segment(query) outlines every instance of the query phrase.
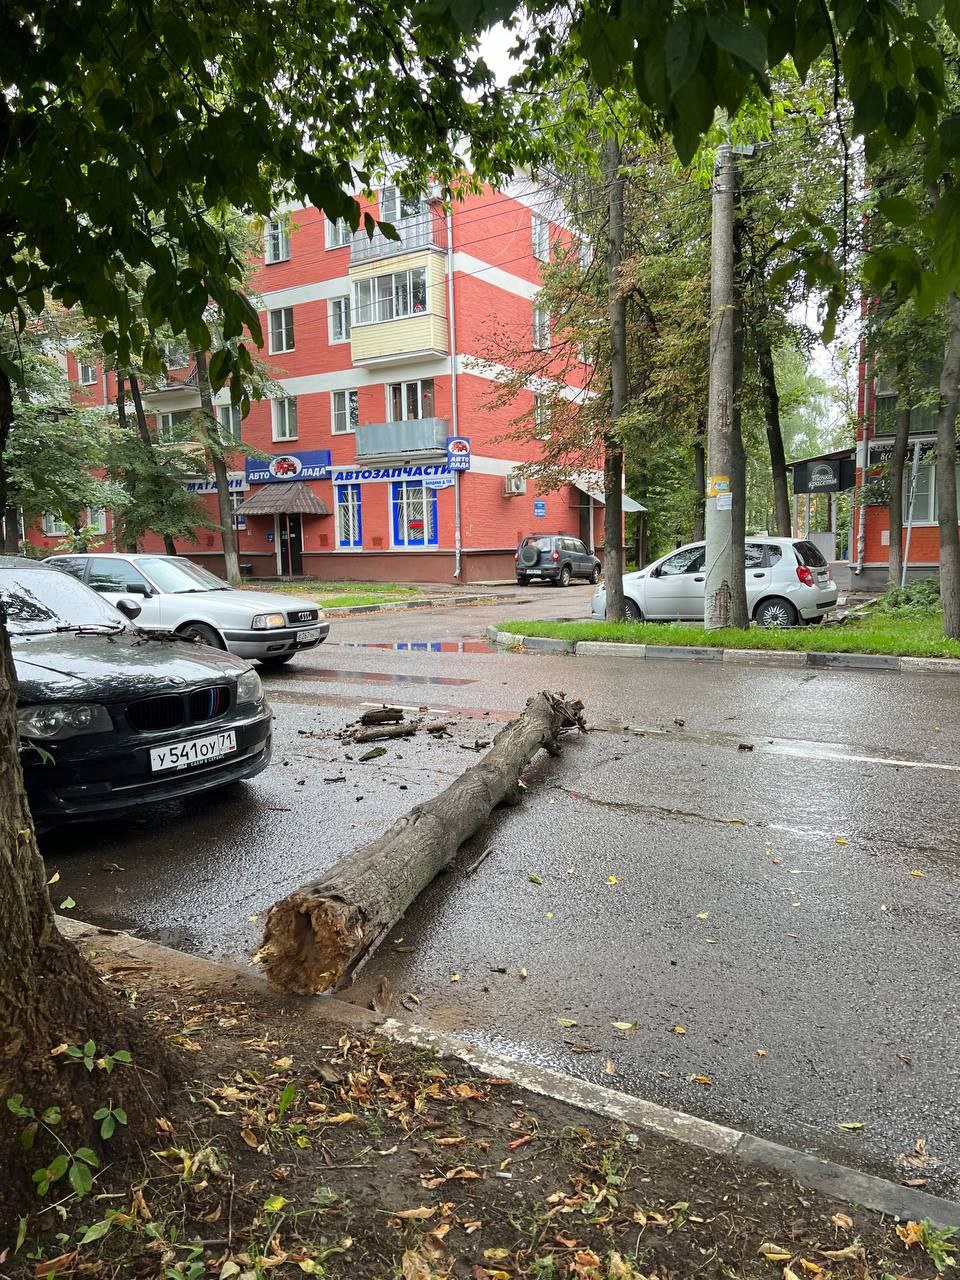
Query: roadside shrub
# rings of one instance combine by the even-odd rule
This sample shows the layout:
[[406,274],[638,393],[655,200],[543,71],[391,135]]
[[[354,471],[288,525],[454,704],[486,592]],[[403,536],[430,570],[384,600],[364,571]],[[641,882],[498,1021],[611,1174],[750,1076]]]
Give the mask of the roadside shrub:
[[929,617],[940,611],[940,594],[939,579],[931,577],[908,582],[904,587],[890,587],[878,603],[878,611],[900,617]]

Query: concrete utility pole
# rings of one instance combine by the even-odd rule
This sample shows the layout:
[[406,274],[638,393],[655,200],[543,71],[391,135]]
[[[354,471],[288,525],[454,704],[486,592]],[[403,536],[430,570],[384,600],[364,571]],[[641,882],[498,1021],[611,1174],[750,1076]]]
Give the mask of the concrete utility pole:
[[604,173],[608,199],[607,253],[608,314],[610,350],[610,430],[604,434],[604,579],[606,591],[606,620],[619,621],[625,618],[625,601],[623,591],[623,517],[622,512],[623,446],[616,432],[618,420],[625,411],[628,395],[628,375],[626,349],[626,301],[620,276],[623,259],[625,208],[625,182],[622,170],[622,150],[620,137],[615,132],[606,139],[604,146]]
[[718,150],[713,191],[711,257],[711,306],[705,530],[706,534],[704,629],[747,626],[744,559],[745,467],[739,416],[740,332],[739,297],[735,266],[734,229],[737,188],[737,161],[733,149],[726,143]]

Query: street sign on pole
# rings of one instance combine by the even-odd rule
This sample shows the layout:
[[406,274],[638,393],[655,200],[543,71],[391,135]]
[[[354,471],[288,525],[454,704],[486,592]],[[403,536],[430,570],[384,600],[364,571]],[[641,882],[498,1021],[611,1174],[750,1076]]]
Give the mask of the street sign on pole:
[[471,454],[469,438],[460,436],[447,437],[447,460],[449,468],[453,472],[466,471],[470,469]]

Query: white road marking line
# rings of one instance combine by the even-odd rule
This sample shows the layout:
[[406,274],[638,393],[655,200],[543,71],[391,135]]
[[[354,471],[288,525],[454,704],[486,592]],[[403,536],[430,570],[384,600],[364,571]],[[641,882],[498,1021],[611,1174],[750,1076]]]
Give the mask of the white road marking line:
[[386,704],[382,702],[362,702],[358,705],[374,708],[379,708],[385,705],[408,711],[435,713],[437,714],[444,713],[446,709],[433,707],[423,707],[420,705],[412,705],[396,703],[391,702]]

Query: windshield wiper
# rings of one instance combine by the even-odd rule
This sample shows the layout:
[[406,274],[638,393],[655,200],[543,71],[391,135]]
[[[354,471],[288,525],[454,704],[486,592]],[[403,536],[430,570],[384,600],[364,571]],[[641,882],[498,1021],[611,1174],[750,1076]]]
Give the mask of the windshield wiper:
[[102,623],[98,624],[75,624],[63,627],[58,627],[57,631],[70,631],[79,634],[114,634],[124,629],[124,624]]

